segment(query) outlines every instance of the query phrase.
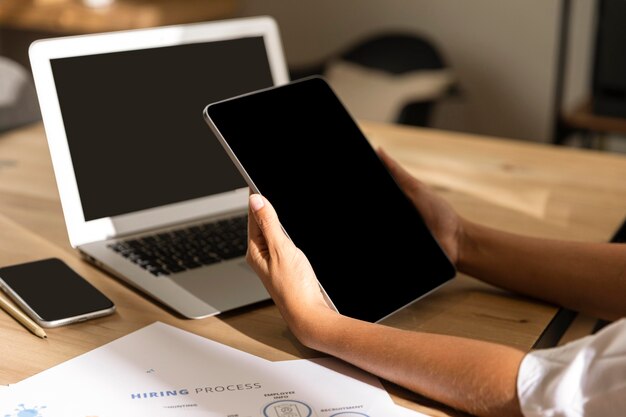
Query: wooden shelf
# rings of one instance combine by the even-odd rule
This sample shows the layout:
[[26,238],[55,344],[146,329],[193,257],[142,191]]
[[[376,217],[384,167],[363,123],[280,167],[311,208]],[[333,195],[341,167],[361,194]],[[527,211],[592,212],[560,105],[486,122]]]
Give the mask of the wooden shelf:
[[567,127],[579,130],[601,133],[609,133],[626,134],[626,118],[604,116],[595,114],[592,111],[591,101],[586,101],[570,112],[564,115],[563,121]]
[[0,26],[15,29],[64,34],[78,34],[144,28],[158,26],[206,21],[233,17],[239,9],[239,3],[234,0],[115,0],[111,5],[99,8],[89,7],[79,0],[2,0],[0,4]]

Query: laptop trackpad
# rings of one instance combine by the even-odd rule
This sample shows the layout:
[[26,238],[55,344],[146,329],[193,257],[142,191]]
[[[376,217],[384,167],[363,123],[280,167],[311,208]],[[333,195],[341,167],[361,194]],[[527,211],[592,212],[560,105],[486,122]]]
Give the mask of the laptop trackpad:
[[172,281],[182,287],[195,296],[221,312],[271,298],[268,294],[260,280],[243,259],[235,259],[213,265],[209,268],[202,268],[186,271],[171,277]]

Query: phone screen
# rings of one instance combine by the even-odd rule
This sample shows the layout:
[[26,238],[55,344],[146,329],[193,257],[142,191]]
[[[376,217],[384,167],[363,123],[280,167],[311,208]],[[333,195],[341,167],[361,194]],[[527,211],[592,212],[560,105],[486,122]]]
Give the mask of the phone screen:
[[[58,258],[53,258],[0,268],[0,280],[5,291],[19,304],[26,304],[38,317],[33,317],[36,321],[49,323],[65,319],[88,316],[93,313],[113,309],[113,302]],[[15,299],[16,294],[22,302]]]
[[455,276],[454,267],[427,228],[419,213],[397,184],[350,115],[323,79],[311,78],[207,106],[205,115],[218,130],[249,181],[275,206],[283,226],[292,240],[308,257],[323,288],[340,313],[372,322],[381,319],[429,292]]

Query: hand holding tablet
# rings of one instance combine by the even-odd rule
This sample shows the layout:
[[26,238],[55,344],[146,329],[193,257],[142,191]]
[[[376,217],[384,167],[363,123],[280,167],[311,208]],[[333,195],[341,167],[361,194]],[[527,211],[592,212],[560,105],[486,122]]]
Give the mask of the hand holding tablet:
[[253,191],[264,195],[273,205],[288,236],[306,255],[322,288],[336,309],[342,314],[371,322],[376,322],[423,296],[454,277],[454,267],[430,232],[413,204],[398,186],[352,118],[323,79],[310,78],[279,87],[271,88],[209,105],[204,112],[205,118]]

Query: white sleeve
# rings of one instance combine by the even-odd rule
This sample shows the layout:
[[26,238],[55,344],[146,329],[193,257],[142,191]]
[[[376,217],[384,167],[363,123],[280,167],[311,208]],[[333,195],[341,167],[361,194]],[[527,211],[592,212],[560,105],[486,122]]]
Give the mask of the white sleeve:
[[596,334],[575,341],[560,347],[530,352],[524,357],[519,370],[517,382],[518,395],[523,415],[527,417],[626,417],[626,319],[622,319],[606,327]]

